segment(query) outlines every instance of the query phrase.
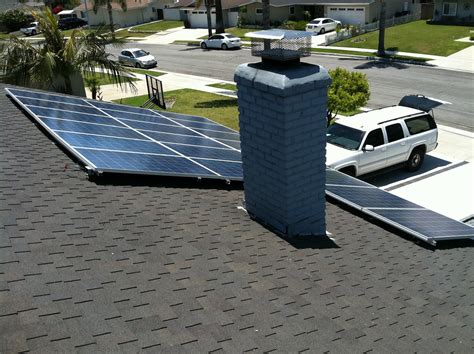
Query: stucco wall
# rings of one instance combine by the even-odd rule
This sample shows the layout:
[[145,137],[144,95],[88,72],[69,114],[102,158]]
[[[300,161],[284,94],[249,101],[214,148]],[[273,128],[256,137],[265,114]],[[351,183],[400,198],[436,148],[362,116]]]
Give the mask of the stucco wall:
[[[303,6],[295,6],[295,11],[294,15],[290,15],[289,6],[284,6],[278,7],[270,6],[270,21],[274,22],[275,21],[283,22],[288,20],[293,17],[297,20],[302,20],[304,15]],[[254,3],[246,6],[247,8],[247,13],[241,13],[242,18],[246,19],[248,24],[261,24],[262,20],[262,14],[256,14],[256,8],[262,9],[262,3]]]
[[[113,11],[113,19],[115,24],[120,27],[126,27],[134,25],[152,21],[157,19],[157,13],[152,11],[152,7],[150,6],[146,8],[136,9],[130,9],[126,11],[116,10]],[[109,18],[107,10],[104,8],[100,8],[96,14],[92,9],[88,9],[89,23],[90,26],[97,26],[102,24],[109,25]],[[87,20],[87,18],[81,17],[81,11],[75,11],[76,15],[81,18]]]
[[[437,20],[463,20],[469,22],[474,22],[474,0],[448,0],[450,1],[442,0],[435,1],[434,14],[434,19]],[[443,2],[457,3],[457,7],[456,16],[453,17],[449,16],[442,16],[443,10]]]

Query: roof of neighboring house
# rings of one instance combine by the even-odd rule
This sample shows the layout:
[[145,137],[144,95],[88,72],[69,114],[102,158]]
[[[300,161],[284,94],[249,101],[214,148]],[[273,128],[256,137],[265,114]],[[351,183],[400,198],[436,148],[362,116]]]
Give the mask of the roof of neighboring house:
[[[270,5],[276,7],[294,5],[362,5],[368,5],[374,2],[375,0],[318,0],[270,0]],[[255,3],[261,3],[261,1],[253,0],[222,0],[223,8],[225,9],[243,6],[248,4]]]
[[5,96],[4,85],[0,85],[0,165],[0,334],[2,352],[141,352],[148,349],[152,352],[186,352],[197,353],[221,350],[225,352],[265,351],[298,352],[472,352],[474,286],[472,275],[474,241],[439,243],[436,249],[330,201],[326,203],[327,227],[335,240],[315,238],[284,240],[249,218],[239,207],[244,196],[241,185],[181,178],[112,176],[93,180],[19,108]]
[[[195,0],[177,0],[177,1],[173,3],[168,5],[168,8],[178,8],[189,7],[195,3]],[[203,4],[202,6],[204,6]]]
[[[153,3],[157,1],[155,0],[127,0],[127,9],[131,9],[142,8],[146,7],[151,3]],[[122,10],[122,8],[119,3],[115,2],[111,2],[112,8],[115,10]],[[74,11],[83,11],[85,10],[85,6],[83,2],[80,5],[74,8]],[[93,7],[93,3],[91,0],[87,0],[87,7],[90,11]],[[105,4],[102,8],[106,8]]]

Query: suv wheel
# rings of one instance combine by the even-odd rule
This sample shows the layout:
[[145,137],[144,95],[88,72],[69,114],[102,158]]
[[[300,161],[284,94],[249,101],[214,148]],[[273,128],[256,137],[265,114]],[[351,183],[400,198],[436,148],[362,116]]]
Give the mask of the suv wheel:
[[415,148],[412,152],[409,158],[406,163],[406,169],[411,172],[418,171],[421,166],[424,160],[425,153],[424,149],[419,147],[420,148]]
[[354,167],[350,166],[352,167],[345,167],[338,171],[342,173],[343,173],[352,177],[354,177],[356,176],[356,172]]
[[31,32],[32,37],[33,36],[36,35],[36,30],[33,29]]

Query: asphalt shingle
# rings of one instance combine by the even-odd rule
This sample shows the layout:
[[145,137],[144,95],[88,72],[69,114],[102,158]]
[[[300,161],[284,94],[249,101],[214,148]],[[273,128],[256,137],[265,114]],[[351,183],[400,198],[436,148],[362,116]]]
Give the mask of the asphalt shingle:
[[108,177],[91,181],[80,167],[2,93],[0,119],[0,285],[0,352],[38,351],[190,351],[310,351],[314,352],[381,351],[473,351],[474,302],[473,241],[441,243],[435,249],[331,202],[327,202],[327,224],[335,242],[312,240],[283,240],[251,219],[239,209],[243,196],[241,186],[195,180],[152,177]]

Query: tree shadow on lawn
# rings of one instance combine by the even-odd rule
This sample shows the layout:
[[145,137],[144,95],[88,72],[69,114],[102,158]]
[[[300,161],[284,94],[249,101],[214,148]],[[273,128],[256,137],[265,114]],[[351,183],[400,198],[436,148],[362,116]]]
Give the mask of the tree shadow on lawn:
[[235,99],[224,99],[222,100],[209,101],[203,102],[199,102],[194,105],[195,108],[220,108],[233,107],[237,107],[237,100]]

